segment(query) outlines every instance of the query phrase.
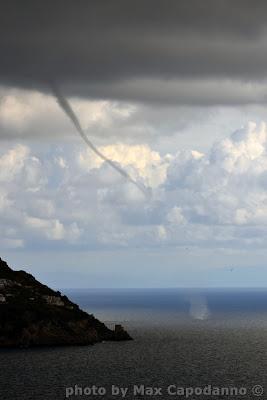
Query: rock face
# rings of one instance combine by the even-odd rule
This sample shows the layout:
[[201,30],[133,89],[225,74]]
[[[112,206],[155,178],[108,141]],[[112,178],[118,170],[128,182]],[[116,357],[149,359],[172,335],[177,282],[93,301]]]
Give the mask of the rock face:
[[0,347],[21,347],[47,345],[86,345],[107,340],[119,341],[120,340],[131,340],[130,336],[120,325],[115,327],[114,331],[111,330],[93,316],[81,310],[78,305],[74,304],[66,297],[44,285],[39,282],[31,275],[23,271],[13,271],[0,257]]

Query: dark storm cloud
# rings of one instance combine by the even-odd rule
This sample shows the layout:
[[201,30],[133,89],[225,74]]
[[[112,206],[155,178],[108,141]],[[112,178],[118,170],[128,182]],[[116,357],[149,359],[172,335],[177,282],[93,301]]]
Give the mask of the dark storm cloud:
[[[156,98],[163,103],[174,102],[179,97],[181,103],[190,104],[197,89],[193,84],[201,80],[209,86],[210,80],[229,79],[239,82],[248,81],[257,81],[265,78],[267,73],[267,39],[265,27],[267,14],[267,2],[259,0],[255,2],[243,0],[204,0],[166,1],[162,0],[130,1],[125,0],[93,1],[68,0],[40,1],[17,0],[0,3],[0,83],[18,86],[45,88],[46,82],[52,80],[65,85],[72,93],[95,97],[117,98],[150,101]],[[234,83],[222,99],[215,94],[206,100],[205,90],[199,90],[197,103],[217,103],[256,101],[241,94],[241,99],[230,100],[236,92]],[[169,88],[165,93],[159,82],[177,81],[189,82],[189,89],[184,89],[178,97],[180,88],[178,84],[176,94],[169,97]],[[187,90],[192,90],[193,94],[187,95]],[[154,87],[151,92],[151,81]]]

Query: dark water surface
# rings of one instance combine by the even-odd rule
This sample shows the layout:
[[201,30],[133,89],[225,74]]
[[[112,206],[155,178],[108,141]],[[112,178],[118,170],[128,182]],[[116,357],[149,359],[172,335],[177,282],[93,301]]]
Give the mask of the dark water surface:
[[[70,399],[123,399],[122,395],[111,396],[112,385],[128,389],[126,399],[220,399],[224,398],[243,399],[267,398],[267,290],[232,289],[226,290],[153,289],[131,290],[88,290],[69,290],[64,292],[74,301],[110,326],[121,322],[135,339],[131,342],[111,343],[110,342],[84,347],[41,348],[22,350],[0,350],[0,399],[43,399],[48,400],[64,399],[68,393]],[[233,396],[216,395],[216,388],[232,389]],[[142,395],[142,384],[147,388],[146,394]],[[159,388],[153,390],[154,397],[149,387]],[[206,387],[205,394],[198,392]],[[100,392],[94,389],[94,385],[100,388]],[[257,397],[261,392],[265,389],[266,393]],[[107,392],[102,397],[101,390]],[[192,387],[196,392],[190,393]]]

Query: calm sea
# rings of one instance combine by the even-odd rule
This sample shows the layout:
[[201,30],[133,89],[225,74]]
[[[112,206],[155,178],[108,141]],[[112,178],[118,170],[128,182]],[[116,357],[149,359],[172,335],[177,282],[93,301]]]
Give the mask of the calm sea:
[[68,398],[107,399],[220,399],[224,398],[243,399],[267,398],[267,290],[261,289],[198,290],[180,289],[152,289],[89,290],[64,290],[70,299],[112,327],[116,323],[122,323],[133,337],[135,341],[116,343],[108,342],[86,347],[41,348],[22,350],[0,350],[0,399],[53,400]]

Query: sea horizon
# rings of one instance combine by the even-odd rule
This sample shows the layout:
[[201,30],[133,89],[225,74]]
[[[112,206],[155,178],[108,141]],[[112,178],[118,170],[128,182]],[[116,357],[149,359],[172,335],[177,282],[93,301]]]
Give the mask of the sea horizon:
[[[24,349],[1,350],[0,367],[5,369],[5,374],[12,383],[12,387],[4,385],[6,392],[13,399],[18,392],[22,400],[34,399],[53,400],[66,398],[68,394],[82,391],[81,398],[86,398],[84,391],[95,386],[103,388],[106,392],[104,399],[113,399],[112,388],[116,386],[128,388],[125,398],[132,399],[134,385],[160,387],[167,398],[168,387],[205,387],[209,384],[216,387],[239,388],[249,394],[256,384],[264,386],[267,364],[264,350],[267,345],[267,291],[256,288],[247,290],[219,289],[198,290],[156,288],[144,289],[94,289],[66,289],[64,293],[81,308],[99,319],[112,329],[117,324],[122,324],[134,340],[123,342],[105,342],[91,346],[39,347]],[[152,398],[148,394],[141,398]],[[204,395],[197,398],[205,399]],[[28,385],[22,385],[26,380]]]

